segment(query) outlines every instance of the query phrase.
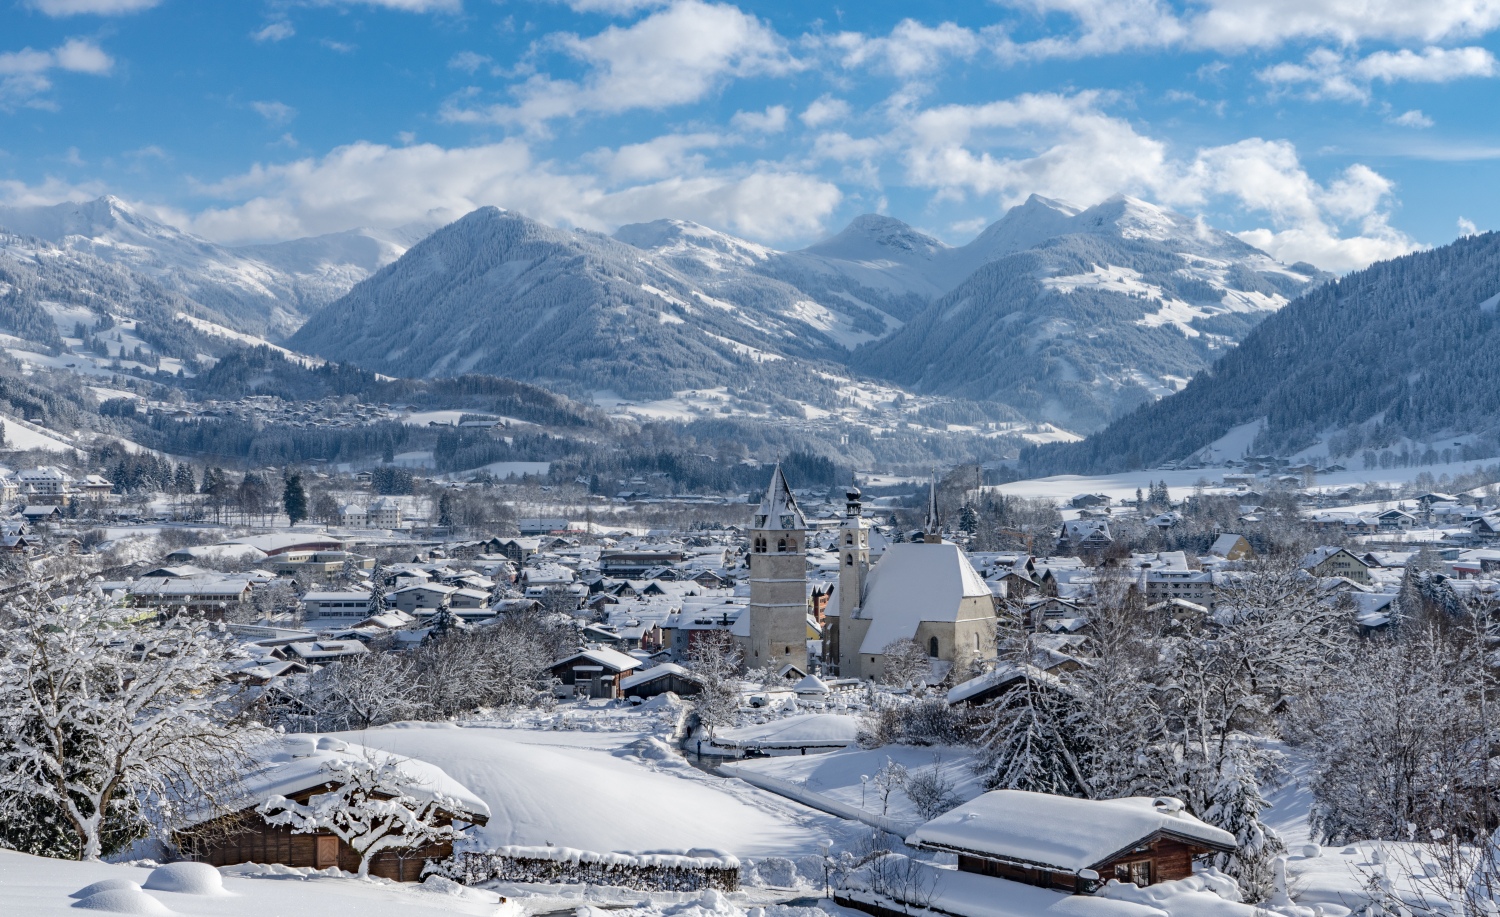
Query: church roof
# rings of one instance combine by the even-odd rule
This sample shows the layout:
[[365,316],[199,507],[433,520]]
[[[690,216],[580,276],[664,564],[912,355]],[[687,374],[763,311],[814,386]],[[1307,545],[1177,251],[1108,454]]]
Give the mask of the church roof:
[[[950,543],[906,543],[892,544],[869,572],[859,616],[872,622],[858,652],[865,654],[879,654],[891,641],[914,638],[921,621],[950,622],[969,619],[961,610],[963,599],[977,597],[991,598],[991,590],[958,546]],[[983,613],[993,616],[987,604]]]
[[779,464],[777,464],[766,492],[756,512],[753,528],[760,530],[778,530],[791,531],[808,529],[808,524],[789,487]]

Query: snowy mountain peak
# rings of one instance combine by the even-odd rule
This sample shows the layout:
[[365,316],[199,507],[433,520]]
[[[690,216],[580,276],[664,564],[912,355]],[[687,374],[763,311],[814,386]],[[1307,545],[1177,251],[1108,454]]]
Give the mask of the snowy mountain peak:
[[614,234],[614,239],[641,249],[668,256],[688,256],[718,266],[725,258],[741,264],[751,264],[763,261],[775,253],[773,249],[732,236],[691,221],[670,219],[663,219],[645,223],[630,224],[620,227]]
[[921,232],[899,220],[879,214],[866,214],[856,217],[841,233],[802,249],[804,253],[851,261],[912,263],[931,260],[949,248],[946,244]]

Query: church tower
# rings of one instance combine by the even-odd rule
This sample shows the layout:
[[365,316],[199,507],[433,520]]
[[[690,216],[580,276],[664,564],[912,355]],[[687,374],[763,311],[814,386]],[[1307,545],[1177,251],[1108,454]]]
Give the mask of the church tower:
[[[866,576],[870,565],[870,529],[862,516],[861,491],[851,485],[846,495],[846,516],[839,533],[839,574],[836,596],[838,600],[838,619],[829,618],[825,628],[825,657],[842,677],[844,673],[846,644],[855,657],[869,622],[861,619],[857,614],[864,597]],[[848,661],[857,664],[857,657]]]
[[778,670],[789,663],[804,673],[808,668],[807,645],[807,610],[806,537],[808,526],[778,463],[766,492],[754,516],[750,538],[750,568],[749,643],[744,652],[744,665],[748,668],[770,667]]

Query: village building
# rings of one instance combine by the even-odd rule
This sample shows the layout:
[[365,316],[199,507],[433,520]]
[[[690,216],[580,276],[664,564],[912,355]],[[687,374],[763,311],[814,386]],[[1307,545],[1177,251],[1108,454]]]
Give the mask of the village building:
[[551,673],[564,687],[572,689],[570,693],[575,697],[611,699],[622,697],[622,683],[624,678],[641,667],[641,660],[612,649],[595,647],[582,650],[552,664]]
[[[230,804],[231,814],[188,815],[172,839],[186,858],[218,867],[244,863],[277,864],[291,867],[321,869],[333,867],[352,873],[359,869],[360,854],[326,829],[297,834],[287,825],[269,825],[257,810],[263,802],[277,796],[305,804],[313,797],[337,788],[329,779],[328,764],[343,761],[393,761],[408,781],[403,791],[420,801],[439,799],[452,810],[443,811],[437,821],[440,825],[486,825],[491,813],[485,802],[433,764],[351,744],[326,736],[297,735],[288,737],[240,778],[238,800]],[[421,882],[427,861],[447,859],[452,853],[451,841],[414,846],[396,845],[373,855],[369,875],[396,881]]]
[[921,540],[891,544],[872,567],[869,561],[869,528],[863,519],[859,490],[851,488],[847,497],[845,522],[840,532],[839,583],[835,590],[838,612],[828,614],[824,630],[824,658],[842,678],[883,679],[885,649],[898,640],[912,640],[927,653],[935,668],[994,658],[996,622],[993,593],[958,545],[942,541],[935,509],[930,503],[926,531]]
[[1011,790],[988,792],[919,827],[905,841],[911,847],[957,855],[958,871],[1071,892],[1089,893],[1110,879],[1146,886],[1192,876],[1194,859],[1211,854],[1232,852],[1238,847],[1235,836],[1191,816],[1177,799],[1141,797],[1093,800]]
[[1343,578],[1362,585],[1369,585],[1372,581],[1369,571],[1369,565],[1346,549],[1339,546],[1321,546],[1303,558],[1299,566],[1313,575],[1322,578]]

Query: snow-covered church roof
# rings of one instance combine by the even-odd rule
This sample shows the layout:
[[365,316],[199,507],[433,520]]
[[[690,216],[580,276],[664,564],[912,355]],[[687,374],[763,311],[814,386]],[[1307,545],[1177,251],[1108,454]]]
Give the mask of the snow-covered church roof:
[[756,512],[753,528],[760,530],[804,530],[808,528],[806,519],[788,485],[779,463],[775,468],[766,492]]
[[[958,546],[950,543],[918,543],[904,542],[890,545],[869,573],[859,616],[872,621],[859,650],[863,654],[878,654],[894,640],[914,638],[921,621],[953,622],[974,617],[963,612],[963,599],[976,597],[991,598],[991,590]],[[993,610],[987,604],[982,611],[985,616],[993,616]]]
[[1102,800],[1090,800],[1014,790],[991,791],[919,827],[906,841],[909,845],[968,851],[1015,863],[1031,864],[1072,873],[1097,866],[1160,831],[1212,848],[1232,850],[1238,845],[1235,836],[1191,816],[1176,799],[1136,797]]

